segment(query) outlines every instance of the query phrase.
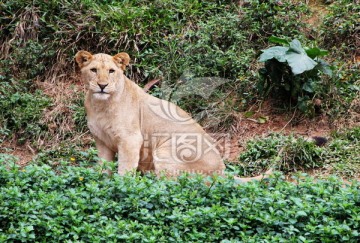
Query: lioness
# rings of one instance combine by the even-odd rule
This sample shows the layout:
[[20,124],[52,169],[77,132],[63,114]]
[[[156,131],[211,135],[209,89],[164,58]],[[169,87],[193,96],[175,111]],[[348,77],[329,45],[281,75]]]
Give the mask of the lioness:
[[[174,104],[149,95],[123,74],[131,59],[128,54],[123,52],[113,56],[101,53],[93,55],[86,51],[80,51],[76,54],[75,59],[81,70],[81,78],[85,82],[87,89],[85,104],[88,126],[95,139],[100,158],[110,161],[115,160],[115,154],[118,153],[118,173],[122,175],[133,170],[147,171],[151,170],[157,173],[163,172],[171,176],[177,175],[182,172],[199,173],[206,175],[223,174],[225,166],[212,138],[183,110]],[[262,176],[246,178],[237,178],[241,181],[264,178]]]

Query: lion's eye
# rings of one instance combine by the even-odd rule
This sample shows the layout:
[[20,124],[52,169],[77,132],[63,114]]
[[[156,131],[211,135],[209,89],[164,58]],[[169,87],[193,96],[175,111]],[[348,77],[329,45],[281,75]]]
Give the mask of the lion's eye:
[[114,73],[116,71],[114,69],[110,69],[109,72],[110,73]]
[[97,71],[97,69],[95,68],[91,68],[90,71],[94,73],[98,72]]

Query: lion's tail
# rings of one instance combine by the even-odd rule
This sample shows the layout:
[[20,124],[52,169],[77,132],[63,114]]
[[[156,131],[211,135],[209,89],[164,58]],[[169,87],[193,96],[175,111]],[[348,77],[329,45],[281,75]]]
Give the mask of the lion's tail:
[[243,178],[235,176],[234,177],[237,182],[241,183],[248,182],[254,180],[261,180],[267,178],[272,174],[273,174],[273,169],[271,168],[261,175],[253,177],[249,177]]

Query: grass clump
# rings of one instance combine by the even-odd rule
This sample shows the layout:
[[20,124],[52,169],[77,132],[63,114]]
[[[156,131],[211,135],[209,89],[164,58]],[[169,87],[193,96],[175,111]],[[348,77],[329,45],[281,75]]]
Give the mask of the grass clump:
[[343,187],[341,183],[333,177],[329,180],[315,183],[311,179],[299,180],[297,185],[283,181],[278,174],[266,183],[260,182],[235,185],[233,179],[221,178],[209,179],[212,186],[208,188],[201,177],[180,176],[177,181],[157,178],[151,175],[141,176],[117,176],[109,177],[100,173],[101,168],[83,168],[68,166],[57,175],[49,166],[31,166],[21,169],[14,167],[9,170],[0,165],[0,241],[60,241],[64,240],[81,241],[139,241],[143,242],[176,241],[236,241],[257,242],[262,240],[269,241],[305,241],[323,242],[327,241],[354,242],[359,240],[359,184]]
[[277,168],[286,173],[290,172],[299,171],[320,167],[324,164],[321,159],[323,155],[323,148],[316,146],[313,142],[304,140],[303,138],[297,138],[293,136],[286,136],[279,134],[272,134],[265,138],[258,138],[247,142],[246,147],[246,151],[240,154],[239,158],[240,164],[235,166],[240,170],[240,174],[249,175],[255,175],[263,171],[272,166]]
[[229,164],[228,169],[236,172],[242,175],[256,175],[270,167],[274,167],[286,173],[290,172],[321,168],[326,166],[333,173],[344,177],[351,178],[358,177],[360,170],[359,164],[360,138],[359,128],[358,127],[339,133],[334,133],[325,146],[319,147],[312,141],[301,137],[287,136],[279,134],[273,134],[264,138],[258,138],[248,141],[246,145],[246,150],[240,154],[239,159],[240,164]]

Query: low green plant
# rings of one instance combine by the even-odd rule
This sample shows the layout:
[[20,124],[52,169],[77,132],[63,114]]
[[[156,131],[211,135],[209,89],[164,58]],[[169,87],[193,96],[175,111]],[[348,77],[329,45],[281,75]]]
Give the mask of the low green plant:
[[183,175],[176,180],[160,178],[150,174],[144,176],[134,175],[121,176],[117,175],[110,177],[101,173],[101,168],[64,167],[60,173],[56,173],[48,166],[28,166],[24,168],[13,167],[9,168],[0,165],[0,241],[37,241],[41,242],[68,241],[114,242],[119,241],[164,242],[170,241],[183,242],[205,241],[210,242],[219,241],[228,242],[241,241],[245,242],[274,241],[286,242],[290,241],[315,242],[358,242],[360,238],[359,231],[360,206],[359,183],[345,186],[335,178],[315,182],[309,178],[302,179],[296,178],[298,184],[288,183],[282,179],[281,174],[277,174],[266,182],[256,182],[237,185],[232,178],[208,178],[206,184],[203,177]]
[[95,149],[91,148],[84,150],[74,145],[59,144],[59,147],[51,149],[44,150],[38,153],[36,157],[32,160],[31,164],[38,165],[48,165],[52,167],[52,169],[58,172],[62,170],[64,167],[71,166],[92,167],[100,161],[97,155],[97,151]]
[[308,169],[312,169],[320,167],[323,165],[323,158],[324,149],[316,146],[313,142],[304,140],[303,138],[297,138],[293,136],[286,136],[279,134],[272,134],[265,138],[258,138],[248,141],[246,145],[246,149],[239,157],[239,164],[228,164],[229,170],[233,170],[238,173],[245,176],[256,175],[266,170],[271,167],[276,168],[286,173],[297,171],[302,171]]
[[5,153],[0,153],[0,164],[4,166],[11,167],[16,166],[17,161],[18,163],[18,158],[15,156]]
[[246,143],[246,149],[239,157],[239,163],[227,163],[227,170],[244,176],[257,175],[271,167],[276,168],[286,173],[297,171],[309,170],[326,167],[331,173],[348,178],[357,178],[360,174],[359,154],[360,146],[360,129],[357,127],[340,132],[334,133],[327,143],[321,147],[317,146],[311,139],[305,139],[301,137],[287,136],[279,134],[271,134],[267,137],[250,140]]
[[328,52],[317,47],[311,48],[303,48],[300,42],[296,39],[289,42],[285,39],[270,36],[269,41],[275,43],[284,45],[282,46],[276,46],[263,50],[259,60],[261,62],[265,62],[265,68],[260,69],[260,80],[258,84],[260,92],[266,97],[269,93],[273,96],[280,97],[284,100],[291,102],[301,111],[309,115],[314,115],[315,111],[315,105],[313,101],[314,98],[322,98],[331,87],[327,81],[322,78],[321,74],[325,74],[332,77],[332,67],[319,57],[328,55]]

